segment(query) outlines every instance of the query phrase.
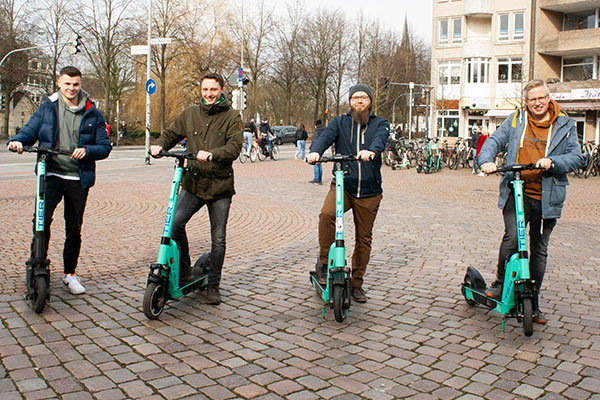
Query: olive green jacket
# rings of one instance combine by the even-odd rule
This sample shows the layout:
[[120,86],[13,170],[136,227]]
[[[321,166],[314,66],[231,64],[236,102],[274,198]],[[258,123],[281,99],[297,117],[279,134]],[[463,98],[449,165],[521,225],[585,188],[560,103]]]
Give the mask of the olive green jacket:
[[230,197],[235,194],[232,163],[239,155],[243,142],[243,127],[239,113],[231,109],[224,99],[221,103],[209,105],[201,104],[188,107],[174,120],[172,124],[158,139],[158,143],[164,150],[168,150],[187,137],[187,147],[190,153],[196,154],[201,150],[213,153],[210,162],[188,161],[189,171],[184,175],[182,185],[185,190],[207,200],[219,198]]

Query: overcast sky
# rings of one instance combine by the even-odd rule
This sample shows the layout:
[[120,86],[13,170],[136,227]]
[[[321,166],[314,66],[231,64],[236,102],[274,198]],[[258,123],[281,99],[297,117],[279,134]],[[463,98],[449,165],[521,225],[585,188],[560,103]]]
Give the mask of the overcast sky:
[[[307,7],[311,11],[319,7],[330,9],[339,9],[345,12],[348,17],[352,18],[356,17],[362,8],[365,16],[370,19],[379,19],[382,24],[395,30],[399,33],[402,32],[405,14],[408,13],[408,20],[410,29],[424,39],[427,43],[431,43],[432,24],[431,26],[432,4],[431,0],[422,1],[416,0],[305,0]],[[279,7],[284,7],[285,2],[280,0],[270,0]]]

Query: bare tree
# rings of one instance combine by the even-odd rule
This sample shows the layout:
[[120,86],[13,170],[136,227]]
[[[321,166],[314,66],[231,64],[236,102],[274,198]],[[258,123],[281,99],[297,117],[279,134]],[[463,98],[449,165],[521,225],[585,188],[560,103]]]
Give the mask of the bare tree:
[[337,24],[337,31],[335,34],[335,51],[333,60],[332,87],[333,98],[336,108],[336,115],[340,115],[341,95],[342,85],[343,85],[348,72],[352,54],[351,55],[352,49],[351,42],[353,38],[346,19],[343,16]]
[[[0,59],[13,50],[30,46],[27,35],[30,27],[27,18],[30,14],[26,3],[20,3],[16,0],[0,0]],[[0,71],[0,82],[2,89],[1,93],[6,105],[3,132],[0,132],[0,138],[4,133],[9,136],[9,125],[11,109],[11,105],[17,90],[27,80],[28,72],[28,56],[26,52],[19,52],[11,54],[4,62]]]
[[[38,25],[42,36],[47,39],[49,43],[65,43],[70,30],[67,24],[68,16],[67,0],[47,0],[36,12],[41,25]],[[56,78],[58,74],[59,64],[66,45],[50,47],[49,54],[49,58],[51,67],[48,74],[52,83],[52,92],[57,91],[57,87]]]
[[99,0],[92,2],[84,2],[79,10],[75,11],[80,15],[76,20],[81,24],[72,28],[83,33],[84,39],[83,49],[97,77],[103,85],[104,91],[104,99],[103,106],[104,116],[107,121],[112,121],[112,100],[111,95],[114,91],[111,85],[114,81],[115,67],[119,68],[119,53],[128,51],[131,40],[131,32],[128,26],[133,23],[134,2],[130,0]]

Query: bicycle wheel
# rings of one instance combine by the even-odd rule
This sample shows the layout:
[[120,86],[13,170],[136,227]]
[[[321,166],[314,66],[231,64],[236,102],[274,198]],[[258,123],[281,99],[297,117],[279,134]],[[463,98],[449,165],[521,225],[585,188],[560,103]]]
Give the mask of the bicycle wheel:
[[246,154],[246,152],[242,147],[242,151],[240,152],[239,159],[240,163],[245,163],[248,157]]
[[262,148],[259,148],[257,152],[257,157],[259,161],[263,161],[265,160],[267,155],[265,153]]
[[383,154],[383,160],[385,165],[387,166],[391,166],[393,161],[393,153],[391,149],[386,149]]
[[275,144],[272,147],[272,156],[273,160],[278,160],[279,158],[280,153],[279,152],[279,146]]
[[253,146],[250,152],[250,161],[253,163],[257,161],[258,157],[258,152],[260,151],[257,147]]
[[454,152],[450,155],[448,163],[448,168],[456,170],[458,167],[458,161],[456,152]]

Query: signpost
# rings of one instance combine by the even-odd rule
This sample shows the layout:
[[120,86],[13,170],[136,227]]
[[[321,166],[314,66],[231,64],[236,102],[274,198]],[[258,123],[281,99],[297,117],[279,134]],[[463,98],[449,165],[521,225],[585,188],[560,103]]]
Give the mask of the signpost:
[[148,79],[145,85],[146,91],[149,95],[153,95],[156,92],[157,88],[156,82],[152,79]]

